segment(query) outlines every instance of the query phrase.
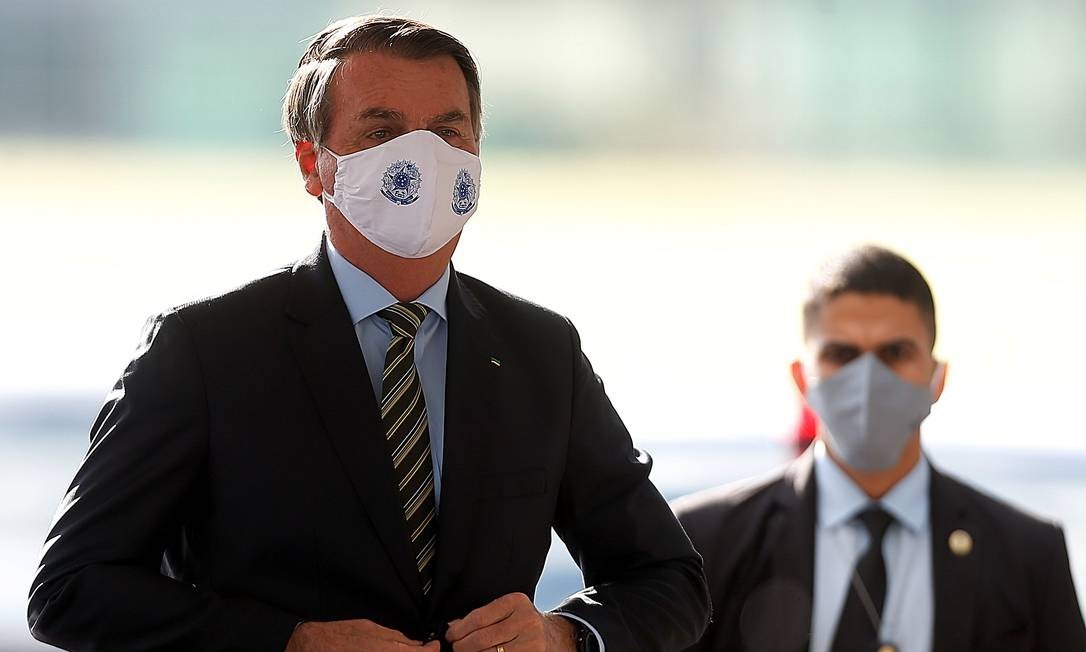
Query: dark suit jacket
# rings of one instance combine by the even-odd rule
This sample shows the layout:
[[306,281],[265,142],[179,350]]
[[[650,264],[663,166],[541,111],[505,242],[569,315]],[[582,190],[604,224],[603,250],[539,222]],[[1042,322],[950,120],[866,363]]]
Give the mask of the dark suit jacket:
[[[930,488],[935,616],[933,644],[935,652],[972,652],[1086,650],[1086,631],[1073,585],[1062,529],[1029,516],[933,469]],[[813,456],[809,451],[782,471],[764,479],[719,488],[677,500],[676,513],[704,558],[713,608],[713,622],[700,643],[688,649],[700,652],[796,652],[808,649],[812,607],[816,501]],[[955,556],[948,544],[951,533],[959,529],[970,533],[974,544],[969,555]]]
[[362,353],[322,245],[311,257],[230,293],[172,310],[149,321],[143,342],[93,426],[91,445],[52,528],[30,598],[28,620],[34,637],[62,648],[111,650],[282,650],[298,621],[366,618],[419,639],[507,592],[534,593],[555,527],[593,589],[561,606],[595,625],[610,650],[675,650],[697,641],[708,619],[708,600],[700,559],[648,476],[651,462],[635,448],[580,347],[579,335],[565,318],[455,272],[449,286],[445,445],[434,586],[428,599],[422,593]]

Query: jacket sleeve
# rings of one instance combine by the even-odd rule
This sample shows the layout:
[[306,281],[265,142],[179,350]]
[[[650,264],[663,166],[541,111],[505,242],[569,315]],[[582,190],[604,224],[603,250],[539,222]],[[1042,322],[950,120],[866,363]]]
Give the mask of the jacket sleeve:
[[[713,639],[714,630],[718,627],[718,622],[720,605],[717,601],[715,578],[712,572],[714,563],[719,563],[712,557],[713,547],[707,543],[716,535],[708,532],[715,529],[706,517],[713,510],[688,508],[689,498],[681,499],[671,504],[680,523],[690,538],[692,543],[703,559],[712,609],[712,619],[708,624],[706,630],[696,643],[683,648],[684,652],[710,652],[713,647],[709,644]],[[719,518],[713,520],[719,522]]]
[[164,549],[183,527],[191,502],[200,495],[208,447],[208,421],[204,387],[197,352],[178,313],[168,313],[148,320],[137,353],[108,397],[92,429],[90,447],[55,516],[30,593],[27,622],[35,639],[70,650],[269,650],[283,650],[298,619],[270,605],[252,600],[221,596],[160,573]]
[[1086,650],[1086,627],[1073,582],[1065,539],[1062,529],[1056,528],[1053,544],[1046,557],[1050,567],[1045,585],[1046,591],[1037,602],[1038,641],[1035,649],[1042,650]]
[[574,374],[569,446],[566,457],[566,468],[559,494],[555,528],[581,569],[587,589],[569,598],[554,611],[575,615],[596,630],[606,650],[626,652],[680,650],[698,640],[708,623],[709,603],[702,562],[662,496],[648,478],[652,463],[648,455],[634,448],[630,437],[607,397],[602,384],[582,351],[576,330],[570,325]]

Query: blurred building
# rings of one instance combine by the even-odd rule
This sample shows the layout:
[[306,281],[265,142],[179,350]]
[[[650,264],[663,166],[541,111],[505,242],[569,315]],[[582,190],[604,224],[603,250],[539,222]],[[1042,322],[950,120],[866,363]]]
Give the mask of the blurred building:
[[[1072,0],[963,2],[939,0],[895,0],[873,3],[857,0],[686,0],[669,4],[657,0],[523,3],[470,0],[446,8],[418,1],[385,6],[441,25],[465,39],[482,63],[485,98],[491,109],[489,145],[567,148],[706,148],[714,151],[792,154],[971,158],[1065,162],[1086,160],[1086,4]],[[304,40],[334,17],[371,10],[371,5],[320,0],[305,3],[227,2],[160,3],[135,0],[3,0],[0,11],[0,136],[99,137],[191,142],[279,142],[277,104]]]

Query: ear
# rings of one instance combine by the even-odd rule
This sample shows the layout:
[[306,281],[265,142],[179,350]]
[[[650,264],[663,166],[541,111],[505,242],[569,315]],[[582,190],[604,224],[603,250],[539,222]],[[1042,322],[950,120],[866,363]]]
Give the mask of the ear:
[[791,373],[795,386],[801,395],[806,396],[807,390],[807,379],[802,362],[798,359],[791,362]]
[[295,157],[304,180],[306,192],[316,197],[320,197],[324,189],[320,177],[317,162],[318,150],[311,141],[300,141],[295,144]]
[[946,362],[938,362],[934,374],[931,387],[933,396],[933,402],[937,402],[941,396],[945,387],[948,365]]

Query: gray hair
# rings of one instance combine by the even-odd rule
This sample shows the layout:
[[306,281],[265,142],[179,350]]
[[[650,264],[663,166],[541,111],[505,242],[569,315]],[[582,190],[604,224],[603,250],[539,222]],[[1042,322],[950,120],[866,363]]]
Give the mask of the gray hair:
[[452,56],[463,73],[469,92],[470,112],[476,140],[480,139],[482,127],[480,79],[477,66],[469,51],[459,40],[447,33],[420,22],[402,17],[376,16],[355,16],[334,22],[315,36],[301,58],[284,97],[282,113],[283,128],[294,143],[305,141],[321,144],[328,117],[326,95],[329,84],[346,55],[353,53],[386,51],[408,59],[425,59],[445,55]]

